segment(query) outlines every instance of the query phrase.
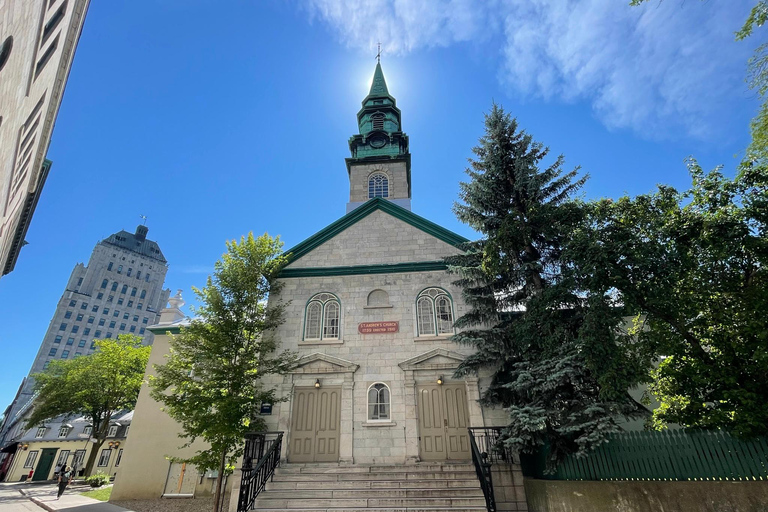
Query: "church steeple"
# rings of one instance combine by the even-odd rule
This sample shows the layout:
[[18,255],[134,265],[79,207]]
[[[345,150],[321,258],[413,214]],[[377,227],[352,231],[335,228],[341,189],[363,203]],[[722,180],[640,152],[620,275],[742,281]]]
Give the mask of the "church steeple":
[[389,92],[380,62],[376,66],[369,94],[362,100],[362,107],[357,115],[359,133],[348,139],[351,157],[346,159],[350,182],[350,201],[347,206],[348,212],[374,197],[384,197],[410,210],[411,189],[409,141],[401,126],[401,111],[397,108],[395,99]]

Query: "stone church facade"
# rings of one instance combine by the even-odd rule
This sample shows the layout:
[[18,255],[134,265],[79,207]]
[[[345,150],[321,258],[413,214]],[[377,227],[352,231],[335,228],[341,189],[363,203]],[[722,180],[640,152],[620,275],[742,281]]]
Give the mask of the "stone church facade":
[[[289,250],[289,263],[281,273],[282,291],[269,299],[290,302],[277,333],[281,348],[295,351],[301,356],[297,368],[274,383],[286,401],[272,405],[267,421],[270,430],[285,432],[282,459],[289,463],[386,464],[416,464],[422,462],[471,462],[468,427],[504,425],[504,411],[482,409],[478,402],[484,381],[475,377],[453,379],[454,369],[472,351],[449,340],[455,332],[453,322],[467,311],[460,290],[451,283],[457,278],[447,273],[443,258],[456,253],[464,238],[411,212],[410,154],[407,135],[402,131],[399,108],[388,90],[380,64],[376,66],[372,88],[358,115],[359,133],[349,140],[351,157],[346,160],[350,181],[350,198],[346,215]],[[143,389],[136,408],[130,435],[145,436],[146,446],[134,448],[125,458],[112,499],[156,497],[162,493],[162,482],[150,484],[154,478],[165,481],[169,468],[163,456],[178,453],[177,428]],[[185,321],[174,299],[153,330],[157,335],[148,370],[162,361],[168,347],[166,332],[175,332]]]

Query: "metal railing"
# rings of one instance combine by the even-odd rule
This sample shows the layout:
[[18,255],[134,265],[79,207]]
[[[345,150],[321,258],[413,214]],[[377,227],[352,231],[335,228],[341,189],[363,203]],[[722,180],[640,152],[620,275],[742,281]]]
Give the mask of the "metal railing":
[[273,477],[275,469],[279,466],[282,444],[283,432],[256,432],[245,435],[245,450],[243,460],[242,472],[237,511],[246,512],[253,509],[256,498],[265,487],[268,481]]
[[477,444],[480,452],[488,454],[488,461],[491,463],[515,463],[517,462],[513,456],[513,452],[505,447],[501,439],[501,432],[503,427],[470,427],[469,430],[471,435]]
[[473,430],[481,430],[474,428],[469,428],[469,435],[472,458],[476,473],[485,498],[486,506],[488,512],[496,512],[496,508],[495,497],[493,487],[490,455],[488,451],[481,452],[475,437]]

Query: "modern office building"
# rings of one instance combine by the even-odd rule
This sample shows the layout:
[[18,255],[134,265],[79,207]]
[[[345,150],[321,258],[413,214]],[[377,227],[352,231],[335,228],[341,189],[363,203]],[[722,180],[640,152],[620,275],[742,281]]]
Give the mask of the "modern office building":
[[46,156],[56,118],[90,0],[9,0],[0,3],[0,277],[13,270],[51,165]]
[[[159,312],[168,301],[170,290],[163,288],[167,268],[167,262],[157,243],[146,238],[148,231],[147,226],[139,225],[134,233],[123,231],[113,234],[96,245],[87,265],[79,263],[75,266],[57,306],[30,371],[30,375],[44,370],[52,359],[68,359],[92,353],[95,348],[94,339],[116,338],[119,334],[133,334],[143,337],[144,343],[151,344],[154,335],[145,328],[157,323]],[[0,429],[0,448],[5,449],[15,438],[14,432],[22,433],[17,424],[33,395],[33,380],[28,377],[23,383],[14,401],[6,410],[4,423]]]

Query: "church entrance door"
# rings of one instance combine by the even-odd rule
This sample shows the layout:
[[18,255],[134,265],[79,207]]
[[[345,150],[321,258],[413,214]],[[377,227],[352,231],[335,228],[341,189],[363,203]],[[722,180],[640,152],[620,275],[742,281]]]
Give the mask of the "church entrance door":
[[458,384],[428,385],[418,386],[419,440],[420,458],[424,461],[455,460],[466,460],[471,458],[468,433],[469,419],[466,389],[463,383]]
[[340,404],[341,388],[337,387],[319,388],[302,388],[296,387],[294,391],[292,413],[290,450],[288,456],[289,462],[337,462],[339,458],[340,420]]

